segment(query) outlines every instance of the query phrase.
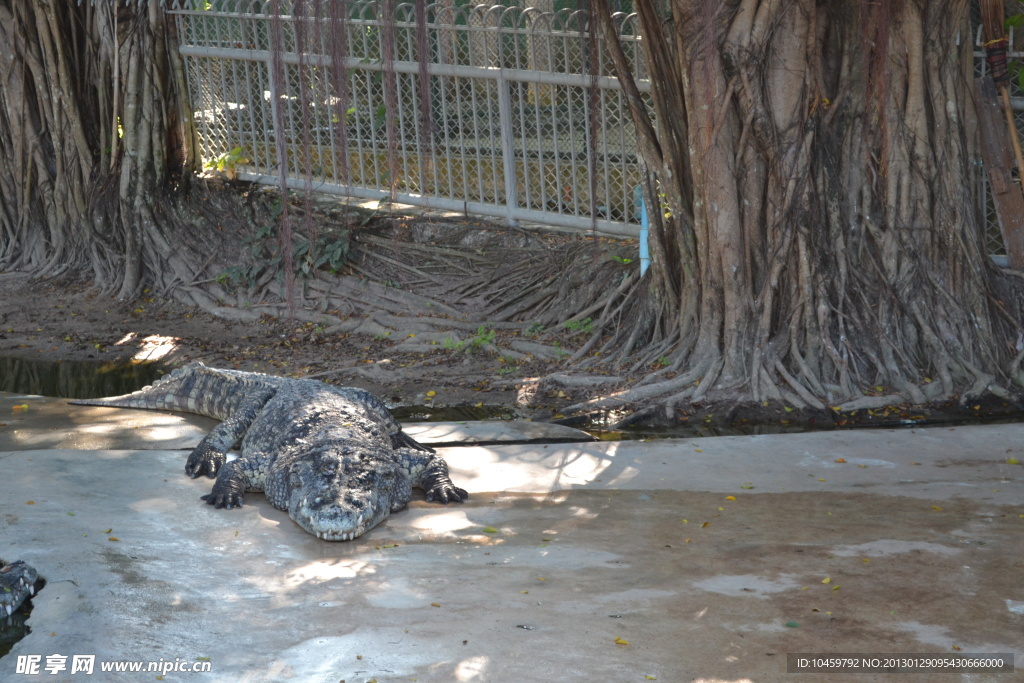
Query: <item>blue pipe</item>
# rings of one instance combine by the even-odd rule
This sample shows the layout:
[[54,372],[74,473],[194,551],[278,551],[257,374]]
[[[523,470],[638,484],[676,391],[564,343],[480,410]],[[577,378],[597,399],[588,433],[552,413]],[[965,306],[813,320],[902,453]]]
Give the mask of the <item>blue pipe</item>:
[[649,241],[648,243],[649,229],[649,220],[642,188],[638,184],[634,191],[634,217],[640,219],[641,227],[639,241],[640,275],[643,276],[647,270],[650,264]]

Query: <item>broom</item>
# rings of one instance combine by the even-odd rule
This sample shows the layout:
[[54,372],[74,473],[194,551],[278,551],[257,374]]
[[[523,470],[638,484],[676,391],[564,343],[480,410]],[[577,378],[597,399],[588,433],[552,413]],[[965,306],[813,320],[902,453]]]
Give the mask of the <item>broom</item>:
[[1019,177],[1024,178],[1024,163],[1016,123],[1011,104],[1008,87],[1009,77],[1007,66],[1008,37],[1004,29],[1004,0],[980,0],[985,50],[991,76],[1000,92],[1008,125]]

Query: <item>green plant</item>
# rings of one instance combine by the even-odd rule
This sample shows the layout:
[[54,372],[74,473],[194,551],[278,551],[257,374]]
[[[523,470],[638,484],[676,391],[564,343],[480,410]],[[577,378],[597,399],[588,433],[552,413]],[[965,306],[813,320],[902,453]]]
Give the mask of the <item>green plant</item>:
[[496,332],[492,329],[487,328],[487,326],[482,325],[478,327],[476,334],[468,339],[456,342],[453,338],[445,338],[442,343],[444,349],[457,352],[465,350],[470,353],[472,353],[492,343],[496,336]]
[[337,273],[347,262],[349,247],[347,237],[347,231],[341,231],[340,236],[332,240],[330,235],[319,236],[314,244],[308,239],[301,240],[293,253],[293,261],[296,265],[296,270],[308,275],[326,265],[331,273]]
[[538,322],[534,322],[527,327],[524,331],[525,336],[537,336],[543,333],[545,326]]
[[233,180],[237,177],[236,165],[248,164],[250,160],[244,156],[244,151],[242,147],[235,147],[230,152],[226,152],[221,154],[207,162],[206,167],[220,173]]
[[574,320],[566,321],[563,325],[566,329],[572,332],[578,332],[589,333],[593,331],[593,323],[592,318],[588,317],[582,321]]
[[628,265],[633,262],[633,259],[621,257],[616,255],[610,255],[610,259],[623,265]]

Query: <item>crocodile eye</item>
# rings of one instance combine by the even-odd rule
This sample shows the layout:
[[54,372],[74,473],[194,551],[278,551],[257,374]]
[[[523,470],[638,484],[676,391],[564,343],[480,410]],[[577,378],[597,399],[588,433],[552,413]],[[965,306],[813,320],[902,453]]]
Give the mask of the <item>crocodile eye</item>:
[[301,479],[297,473],[293,471],[289,476],[289,483],[292,488],[297,488],[301,487]]

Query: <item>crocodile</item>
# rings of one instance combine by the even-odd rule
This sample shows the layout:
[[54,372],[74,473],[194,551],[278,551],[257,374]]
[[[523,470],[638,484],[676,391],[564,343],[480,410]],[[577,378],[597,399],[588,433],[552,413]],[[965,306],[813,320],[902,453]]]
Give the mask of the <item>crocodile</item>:
[[26,599],[34,594],[38,575],[35,569],[28,565],[23,561],[19,560],[4,566],[0,566],[0,619],[9,619]]
[[[217,509],[242,507],[246,492],[263,491],[271,505],[286,512],[302,529],[326,541],[348,541],[363,534],[409,504],[413,486],[425,490],[427,501],[463,502],[469,494],[451,482],[446,462],[431,449],[406,435],[380,398],[363,389],[333,386],[316,380],[287,378],[260,373],[211,368],[197,361],[180,368],[136,392],[114,397],[70,401],[74,404],[187,412],[222,420],[190,453],[184,470],[190,477],[216,477],[211,493],[200,498]],[[227,462],[226,453],[240,441],[240,456]]]

